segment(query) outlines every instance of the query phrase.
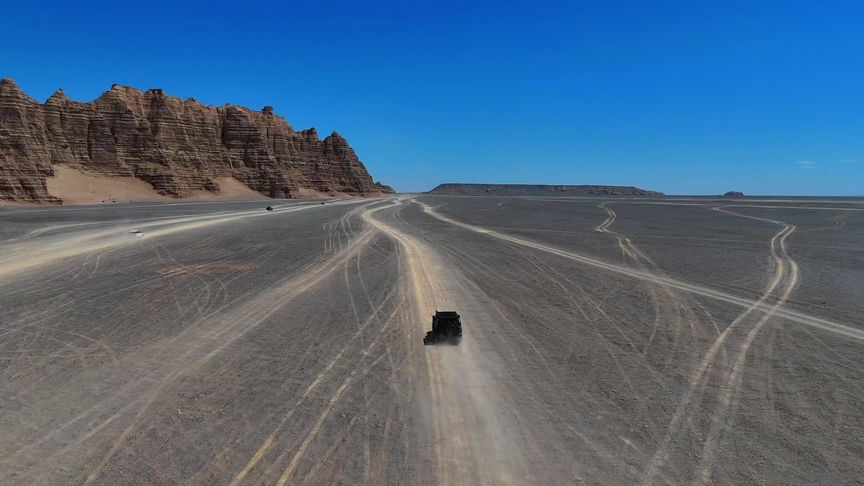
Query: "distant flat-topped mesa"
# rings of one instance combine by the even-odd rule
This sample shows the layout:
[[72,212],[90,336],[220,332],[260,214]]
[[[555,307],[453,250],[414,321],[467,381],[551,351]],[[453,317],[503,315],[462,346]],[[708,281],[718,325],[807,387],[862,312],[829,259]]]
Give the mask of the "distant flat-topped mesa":
[[438,186],[428,193],[435,194],[466,195],[528,196],[663,196],[660,192],[650,191],[631,186],[570,185],[534,185],[512,184],[481,184],[459,183],[446,183]]
[[363,164],[344,138],[335,132],[321,141],[315,129],[296,132],[286,120],[274,114],[270,106],[258,111],[236,106],[215,107],[166,95],[159,88],[144,92],[116,85],[90,104],[69,100],[60,89],[42,104],[26,95],[12,80],[0,80],[0,201],[62,202],[49,192],[46,180],[55,175],[55,167],[64,166],[97,177],[120,177],[143,180],[162,196],[179,197],[202,192],[219,193],[218,181],[233,178],[257,192],[273,198],[291,198],[307,194],[377,194],[386,190],[386,186],[376,185]]

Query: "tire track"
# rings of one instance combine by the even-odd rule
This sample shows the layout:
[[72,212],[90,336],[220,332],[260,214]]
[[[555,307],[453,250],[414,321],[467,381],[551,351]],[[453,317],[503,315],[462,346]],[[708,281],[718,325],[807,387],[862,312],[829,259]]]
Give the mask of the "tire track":
[[304,401],[311,397],[324,382],[334,368],[342,361],[343,355],[352,349],[353,343],[377,316],[381,308],[389,302],[393,295],[392,291],[386,298],[358,328],[353,336],[324,368],[303,392],[297,401],[279,420],[276,426],[261,444],[246,464],[235,476],[229,484],[234,485],[242,484],[252,470],[260,464],[263,459],[274,447],[282,429],[288,423]]
[[[699,337],[696,330],[693,326],[693,322],[699,322],[698,316],[686,298],[679,297],[669,285],[659,284],[663,294],[662,298],[655,289],[656,283],[646,282],[645,286],[655,304],[655,320],[650,336],[643,350],[643,355],[647,355],[659,329],[661,322],[664,318],[672,319],[673,339],[676,348],[688,347],[681,344],[682,330],[686,321],[691,333],[691,339],[696,342]],[[617,215],[615,211],[607,206],[608,202],[603,202],[598,207],[605,209],[608,214],[608,218],[595,228],[596,231],[614,236],[625,257],[629,257],[638,268],[665,276],[654,261],[639,249],[630,238],[609,229],[617,219]],[[672,352],[666,359],[665,366],[669,368],[676,355]]]
[[[129,237],[128,232],[134,229],[146,229],[146,239],[252,218],[269,217],[275,215],[295,212],[321,207],[311,204],[306,206],[290,207],[286,209],[277,208],[272,212],[267,212],[256,209],[238,211],[225,214],[185,216],[153,222],[146,222],[135,225],[129,224],[122,224],[110,229],[86,231],[51,238],[46,241],[29,245],[21,251],[7,253],[0,261],[0,278],[6,278],[31,269],[104,249],[135,244],[137,239]],[[357,204],[362,201],[346,200],[329,205]]]
[[[431,415],[438,469],[438,482],[444,484],[508,484],[517,482],[523,467],[521,441],[510,435],[519,428],[510,425],[493,404],[501,402],[476,360],[477,353],[473,348],[470,331],[465,329],[463,341],[456,347],[425,347],[425,352],[432,404],[428,411]],[[434,310],[461,300],[456,294],[443,286],[442,282],[454,283],[458,280],[449,268],[446,276],[441,272],[445,268],[432,251],[413,237],[375,217],[375,213],[389,206],[365,212],[364,219],[397,242],[403,248],[415,306],[413,322],[426,322]],[[473,320],[467,306],[462,306],[464,318]],[[400,199],[395,205],[404,204]]]
[[[539,250],[601,269],[633,278],[649,281],[745,308],[753,307],[761,312],[770,311],[771,307],[768,302],[733,295],[719,290],[640,270],[630,268],[571,251],[558,248],[530,240],[489,230],[485,228],[461,222],[440,214],[424,203],[416,202],[421,205],[426,213],[437,219],[474,232]],[[864,330],[852,326],[813,316],[781,306],[774,311],[776,315],[790,321],[858,341],[864,341]]]
[[[770,280],[762,296],[756,300],[740,297],[718,290],[682,281],[642,269],[633,269],[526,239],[496,232],[488,229],[454,220],[438,213],[427,205],[419,203],[428,214],[440,220],[468,230],[570,259],[597,268],[658,284],[743,307],[744,311],[729,328],[719,335],[690,380],[691,384],[676,412],[659,447],[649,463],[643,479],[643,483],[652,483],[666,460],[673,435],[678,433],[682,426],[694,426],[693,420],[685,420],[698,405],[710,375],[708,371],[725,345],[732,330],[743,328],[744,334],[737,354],[733,359],[737,364],[727,376],[729,382],[718,398],[718,413],[715,426],[703,446],[707,447],[705,453],[709,460],[700,465],[700,470],[710,469],[710,457],[720,439],[721,425],[729,419],[729,414],[737,405],[733,399],[735,390],[742,375],[747,353],[761,328],[774,316],[858,341],[864,341],[864,330],[801,313],[784,307],[785,302],[797,283],[797,266],[784,260],[786,239],[794,230],[793,226],[771,220],[775,224],[780,224],[784,226],[772,239],[769,246],[776,257],[774,277]],[[599,227],[606,230],[615,219],[610,215]],[[723,399],[727,393],[729,397],[728,407]],[[749,327],[740,324],[745,319],[750,323]]]
[[[260,324],[285,304],[321,282],[356,251],[368,243],[373,232],[367,231],[358,236],[342,250],[328,259],[309,266],[265,292],[253,288],[250,293],[259,293],[250,300],[236,307],[222,306],[201,319],[208,321],[208,326],[192,325],[174,337],[158,341],[152,345],[126,356],[124,360],[138,367],[147,366],[147,371],[135,379],[123,385],[114,392],[103,397],[69,421],[69,426],[93,427],[102,428],[101,424],[90,424],[86,417],[101,415],[119,406],[123,415],[132,410],[137,410],[126,429],[114,441],[108,452],[97,465],[82,481],[94,480],[110,459],[122,446],[124,437],[128,437],[136,428],[142,411],[147,409],[152,400],[161,390],[181,377],[196,370],[246,333]],[[59,433],[64,427],[52,430],[47,436],[37,439],[36,443],[42,442],[52,435]],[[75,443],[68,443],[58,454],[75,447]]]
[[[740,401],[740,390],[742,385],[744,369],[749,351],[761,330],[769,324],[777,309],[784,305],[793,291],[797,288],[800,280],[798,264],[792,259],[787,250],[786,239],[795,231],[796,227],[777,220],[763,219],[764,221],[784,226],[776,246],[772,239],[771,254],[778,267],[778,272],[781,276],[781,282],[777,291],[780,295],[769,312],[764,313],[752,327],[739,347],[731,371],[724,384],[719,404],[712,417],[710,430],[704,443],[698,477],[705,483],[710,480],[718,448],[722,440],[723,430],[731,430]],[[729,214],[750,218],[754,217],[723,210]]]

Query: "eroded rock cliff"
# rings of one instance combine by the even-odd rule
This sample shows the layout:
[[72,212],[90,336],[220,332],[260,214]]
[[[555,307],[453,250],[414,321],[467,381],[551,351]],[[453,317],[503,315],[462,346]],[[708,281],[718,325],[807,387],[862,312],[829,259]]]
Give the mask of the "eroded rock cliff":
[[212,107],[190,99],[182,100],[155,89],[144,92],[117,85],[91,103],[71,101],[59,89],[43,105],[26,95],[12,80],[4,79],[0,81],[0,199],[18,201],[61,202],[48,192],[46,180],[54,174],[53,166],[64,165],[97,175],[139,178],[149,183],[161,194],[178,197],[200,190],[219,192],[216,178],[233,177],[261,194],[276,198],[291,198],[304,188],[327,193],[370,194],[384,192],[386,186],[377,185],[346,140],[336,132],[321,140],[314,128],[296,132],[287,121],[274,114],[270,106],[258,112],[236,106]]

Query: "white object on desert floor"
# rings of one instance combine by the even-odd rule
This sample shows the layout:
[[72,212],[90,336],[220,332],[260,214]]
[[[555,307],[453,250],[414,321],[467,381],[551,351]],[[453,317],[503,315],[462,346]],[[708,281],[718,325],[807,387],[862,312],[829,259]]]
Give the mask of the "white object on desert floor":
[[131,230],[129,233],[134,235],[138,238],[143,238],[144,235],[142,231],[138,230]]

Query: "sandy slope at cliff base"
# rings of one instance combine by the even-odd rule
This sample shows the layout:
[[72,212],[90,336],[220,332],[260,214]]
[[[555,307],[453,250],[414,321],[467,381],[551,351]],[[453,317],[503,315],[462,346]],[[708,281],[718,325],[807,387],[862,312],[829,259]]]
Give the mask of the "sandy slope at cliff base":
[[[133,202],[177,201],[177,199],[157,193],[146,181],[130,177],[108,177],[86,173],[71,167],[54,166],[55,176],[48,179],[48,189],[51,194],[62,199],[65,205]],[[182,200],[201,200],[270,199],[231,177],[216,178],[220,188],[219,194],[206,191],[193,191]]]

